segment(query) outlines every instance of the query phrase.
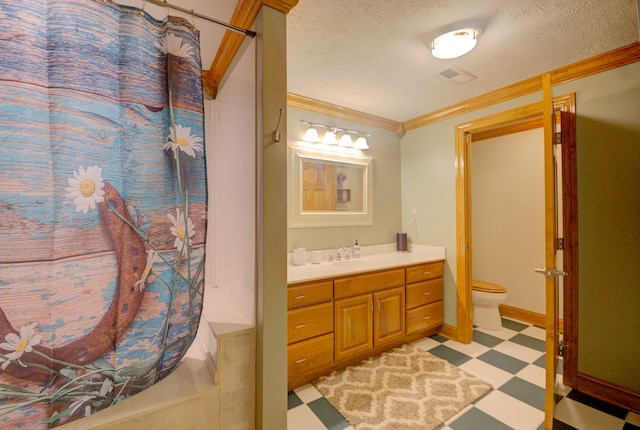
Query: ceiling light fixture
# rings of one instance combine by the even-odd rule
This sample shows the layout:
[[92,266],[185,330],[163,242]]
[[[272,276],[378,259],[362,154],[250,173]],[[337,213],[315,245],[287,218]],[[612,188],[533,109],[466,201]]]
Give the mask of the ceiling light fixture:
[[[358,149],[368,149],[369,147],[366,138],[371,136],[369,134],[362,132],[338,127],[331,125],[326,125],[318,123],[314,123],[304,120],[300,120],[301,123],[308,126],[308,127],[302,141],[313,143],[320,143],[328,145],[338,145],[342,147]],[[326,131],[323,136],[322,140],[320,140],[317,129],[322,126]],[[337,135],[340,131],[342,135],[339,143],[337,139]],[[354,145],[352,135],[356,135],[357,137]]]
[[451,59],[459,57],[471,51],[476,45],[480,30],[475,28],[466,28],[453,31],[440,35],[431,42],[432,55],[437,58],[446,59]]

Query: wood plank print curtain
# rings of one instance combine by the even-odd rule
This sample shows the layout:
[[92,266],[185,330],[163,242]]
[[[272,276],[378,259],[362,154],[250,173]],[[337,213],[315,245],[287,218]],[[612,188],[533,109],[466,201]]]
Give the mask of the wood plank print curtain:
[[105,408],[156,383],[174,369],[194,339],[201,314],[207,202],[200,51],[197,31],[186,20],[170,17],[159,22],[138,9],[122,6],[107,0],[0,0],[0,275],[0,428],[36,429],[54,427]]

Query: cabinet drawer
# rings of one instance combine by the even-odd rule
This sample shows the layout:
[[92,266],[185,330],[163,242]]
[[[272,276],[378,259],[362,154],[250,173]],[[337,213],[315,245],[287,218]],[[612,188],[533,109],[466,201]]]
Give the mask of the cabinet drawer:
[[443,302],[439,301],[407,311],[406,314],[406,319],[407,335],[430,328],[438,326],[443,323]]
[[385,271],[355,276],[346,278],[338,279],[334,280],[334,299],[349,297],[374,292],[380,290],[404,285],[405,279],[404,269],[394,269]]
[[410,309],[430,303],[442,300],[443,298],[443,280],[441,278],[431,280],[407,285],[406,290],[406,308]]
[[427,280],[442,277],[443,275],[443,267],[444,263],[441,261],[438,262],[426,263],[406,268],[406,283],[408,284]]
[[288,287],[288,309],[293,309],[320,303],[331,301],[333,296],[333,280],[317,282],[312,283],[292,286]]
[[288,368],[289,380],[296,375],[309,373],[311,371],[328,367],[333,364],[333,352],[334,338],[332,333],[292,345],[288,347]]
[[288,344],[294,343],[333,331],[333,304],[331,302],[317,305],[294,310],[288,312]]

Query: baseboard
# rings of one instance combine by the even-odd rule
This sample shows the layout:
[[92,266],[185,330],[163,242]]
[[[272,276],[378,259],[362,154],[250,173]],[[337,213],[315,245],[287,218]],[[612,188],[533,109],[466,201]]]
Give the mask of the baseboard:
[[[507,305],[501,304],[499,307],[499,311],[502,316],[514,319],[544,328],[546,326],[545,315],[538,313]],[[458,335],[458,328],[454,326],[445,323],[441,328],[439,334],[453,340],[459,340]],[[559,322],[559,328],[560,332],[563,332],[563,322],[562,318]]]
[[458,340],[458,331],[457,327],[453,326],[450,325],[446,323],[442,325],[441,329],[438,334],[448,338],[452,340]]
[[[511,318],[528,323],[539,326],[544,328],[546,325],[546,315],[527,310],[507,305],[499,304],[499,310],[500,314],[505,317]],[[559,321],[559,328],[560,332],[563,332],[563,321],[561,318]]]
[[583,393],[631,411],[640,413],[640,393],[629,389],[580,372],[578,372],[577,379],[577,390]]

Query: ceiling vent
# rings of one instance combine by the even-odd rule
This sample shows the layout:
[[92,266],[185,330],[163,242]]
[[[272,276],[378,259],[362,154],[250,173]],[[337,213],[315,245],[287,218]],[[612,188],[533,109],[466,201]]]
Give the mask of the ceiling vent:
[[468,82],[477,78],[477,77],[457,67],[453,66],[450,66],[438,74],[441,75],[460,84]]

